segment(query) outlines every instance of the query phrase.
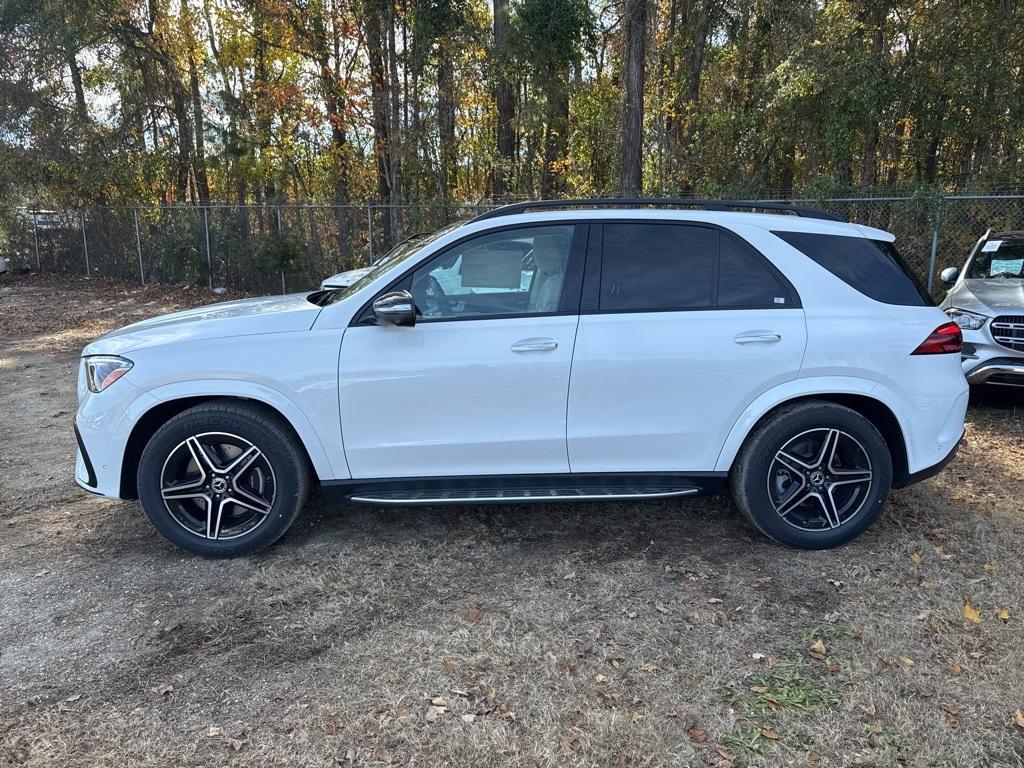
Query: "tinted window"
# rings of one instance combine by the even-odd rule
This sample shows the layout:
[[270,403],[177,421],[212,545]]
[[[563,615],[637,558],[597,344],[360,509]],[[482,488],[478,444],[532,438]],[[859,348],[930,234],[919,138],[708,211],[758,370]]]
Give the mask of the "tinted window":
[[722,234],[720,242],[720,263],[719,270],[718,307],[764,307],[785,306],[789,303],[788,292],[778,281],[769,269],[749,250],[730,237]]
[[450,319],[471,317],[547,313],[559,311],[574,228],[570,225],[511,229],[470,239],[445,251],[416,270],[411,279],[411,290],[416,306],[424,318]]
[[713,305],[715,260],[718,232],[707,228],[661,224],[605,224],[604,233],[599,309],[604,310],[659,310],[705,308]]
[[857,290],[875,300],[890,304],[912,306],[933,305],[932,300],[906,266],[892,243],[854,237],[795,232],[773,232],[779,237]]

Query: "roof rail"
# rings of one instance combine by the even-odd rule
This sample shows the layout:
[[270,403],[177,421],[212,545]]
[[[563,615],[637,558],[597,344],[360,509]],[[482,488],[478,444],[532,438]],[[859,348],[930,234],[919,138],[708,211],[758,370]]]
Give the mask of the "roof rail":
[[788,213],[802,217],[835,221],[844,221],[842,218],[818,209],[796,206],[782,202],[765,202],[753,200],[720,200],[677,198],[595,198],[589,199],[543,200],[521,202],[505,205],[479,215],[470,221],[475,222],[505,216],[528,212],[537,209],[631,207],[694,207],[712,211],[725,211],[733,209],[749,209]]

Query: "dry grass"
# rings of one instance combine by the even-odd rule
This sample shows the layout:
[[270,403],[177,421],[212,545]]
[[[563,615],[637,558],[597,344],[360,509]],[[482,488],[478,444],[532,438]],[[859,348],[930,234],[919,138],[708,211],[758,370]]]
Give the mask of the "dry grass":
[[[77,347],[105,329],[168,308],[209,300],[205,292],[62,279],[22,278],[0,282],[0,485],[0,764],[21,766],[586,765],[1024,766],[1024,729],[1013,723],[1014,710],[1024,707],[1024,562],[1024,400],[985,394],[972,406],[967,444],[957,462],[936,479],[894,494],[879,525],[850,546],[822,554],[781,549],[747,529],[724,497],[664,503],[388,510],[314,502],[279,546],[249,561],[213,562],[183,556],[153,535],[136,505],[89,497],[73,488],[71,428]],[[965,600],[982,612],[980,623],[964,620]]]

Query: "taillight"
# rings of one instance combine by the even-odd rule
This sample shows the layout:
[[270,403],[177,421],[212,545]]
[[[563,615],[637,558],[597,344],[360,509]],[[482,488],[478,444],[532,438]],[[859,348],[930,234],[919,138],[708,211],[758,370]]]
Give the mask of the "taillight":
[[955,322],[948,322],[935,329],[915,350],[912,354],[921,355],[960,353],[962,348],[962,333],[960,328]]

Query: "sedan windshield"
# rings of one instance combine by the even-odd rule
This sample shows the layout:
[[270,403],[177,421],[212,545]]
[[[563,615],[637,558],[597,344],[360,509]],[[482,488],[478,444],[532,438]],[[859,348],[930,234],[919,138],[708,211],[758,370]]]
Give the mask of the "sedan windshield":
[[968,279],[1003,279],[1024,278],[1024,240],[990,240],[983,244],[982,248],[971,261],[966,277]]
[[398,245],[376,262],[371,270],[347,287],[338,289],[328,303],[332,303],[345,298],[357,292],[397,265],[407,260],[428,245],[465,222],[457,222],[429,234],[419,234],[409,238]]

